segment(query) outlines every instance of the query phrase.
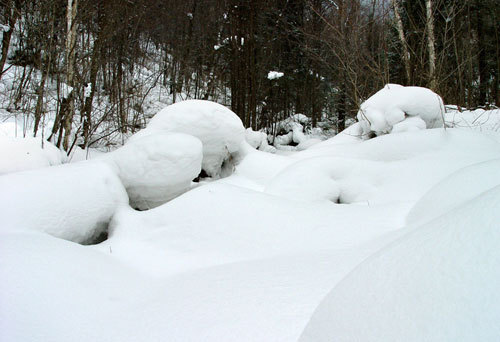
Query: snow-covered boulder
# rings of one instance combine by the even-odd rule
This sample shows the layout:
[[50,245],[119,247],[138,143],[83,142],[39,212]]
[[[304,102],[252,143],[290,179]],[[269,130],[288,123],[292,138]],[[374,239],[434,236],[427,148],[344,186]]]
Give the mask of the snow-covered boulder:
[[0,135],[0,175],[18,171],[34,169],[61,164],[66,160],[65,155],[53,144],[47,141],[43,141],[43,148],[42,145],[42,140],[38,138],[27,137],[23,138],[17,138]]
[[158,132],[154,133],[150,131],[150,135],[135,136],[122,147],[104,157],[107,162],[113,167],[127,190],[130,199],[130,203],[133,207],[145,210],[160,205],[190,189],[192,180],[198,176],[201,170],[203,154],[201,141],[196,137],[180,133],[168,133]]
[[378,135],[405,131],[443,127],[443,117],[445,110],[441,97],[429,89],[420,87],[406,87],[395,84],[388,84],[364,102],[363,102],[357,114],[357,118],[361,125],[363,137],[368,138],[374,134]]
[[0,214],[1,220],[0,231],[39,231],[60,238],[80,243],[89,243],[106,230],[108,224],[117,208],[128,203],[127,193],[114,171],[105,162],[89,161],[15,173],[0,176]]
[[178,102],[163,109],[151,119],[146,129],[138,133],[137,136],[146,135],[151,134],[147,131],[172,132],[190,134],[202,141],[203,147],[203,157],[202,168],[209,176],[216,177],[220,175],[222,163],[231,160],[231,155],[239,150],[241,144],[245,139],[245,129],[239,117],[230,110],[222,105],[210,101],[198,100],[187,100],[189,101]]

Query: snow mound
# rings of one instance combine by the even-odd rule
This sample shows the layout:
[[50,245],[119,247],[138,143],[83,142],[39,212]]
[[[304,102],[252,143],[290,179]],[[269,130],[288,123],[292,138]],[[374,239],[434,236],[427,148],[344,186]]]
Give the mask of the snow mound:
[[248,144],[254,148],[262,151],[267,152],[273,153],[276,152],[276,149],[268,144],[267,134],[261,131],[254,131],[250,128],[247,128],[245,132],[245,138]]
[[233,153],[239,152],[240,144],[245,140],[245,129],[239,117],[230,110],[222,105],[210,101],[198,100],[190,100],[179,102],[166,107],[153,117],[145,130],[140,131],[136,136],[149,135],[151,131],[170,132],[185,133],[193,136],[201,140],[203,147],[203,157],[202,168],[209,176],[216,177],[220,176],[222,164],[226,161],[230,161]]
[[340,194],[340,187],[331,171],[331,166],[332,160],[325,158],[313,158],[297,162],[284,169],[284,170],[270,180],[265,188],[265,192],[274,195],[290,199],[302,201],[312,201],[325,200],[334,202],[338,202]]
[[198,176],[201,170],[203,154],[201,141],[197,138],[186,134],[178,133],[158,133],[150,135],[137,136],[130,140],[122,147],[117,150],[106,155],[105,159],[115,169],[127,191],[130,199],[130,204],[134,207],[143,210],[152,208],[162,204],[190,189],[192,180]]
[[0,177],[0,216],[2,220],[0,230],[5,231],[32,230],[47,233],[56,237],[80,243],[90,243],[105,230],[117,207],[128,204],[128,197],[120,180],[109,166],[102,162],[95,161],[61,165],[48,168],[8,174]]
[[66,161],[65,155],[56,146],[49,142],[43,140],[43,149],[42,146],[42,140],[38,138],[27,137],[23,138],[17,138],[0,135],[0,175],[20,171],[34,169],[61,164]]
[[443,118],[445,110],[441,97],[429,89],[420,87],[405,87],[395,84],[388,84],[364,102],[363,102],[357,115],[357,118],[361,125],[362,131],[364,138],[369,138],[374,135],[379,135],[414,130],[435,128],[443,126]]
[[419,200],[407,216],[407,224],[415,224],[428,221],[437,217],[442,213],[446,213],[468,201],[482,193],[496,186],[500,185],[500,180],[498,176],[500,173],[500,158],[488,161],[482,162],[464,168],[452,174],[436,185]]
[[500,219],[500,187],[497,186],[443,216],[415,230],[411,230],[405,236],[363,263],[333,289],[316,310],[299,341],[494,341],[500,340],[500,294],[498,290],[500,283],[500,230],[498,226]]

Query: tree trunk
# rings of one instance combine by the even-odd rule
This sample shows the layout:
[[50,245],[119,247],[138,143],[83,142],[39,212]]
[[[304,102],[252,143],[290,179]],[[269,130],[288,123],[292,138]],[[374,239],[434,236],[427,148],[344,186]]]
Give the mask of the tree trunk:
[[67,112],[64,118],[63,130],[65,131],[63,143],[63,149],[67,151],[69,147],[69,138],[71,134],[71,130],[75,109],[75,93],[74,89],[75,85],[74,78],[75,74],[76,40],[77,27],[78,25],[76,21],[78,0],[68,0],[67,5],[66,17],[67,21],[66,54],[66,67],[67,85],[71,88],[67,96],[68,100],[68,105]]
[[9,1],[9,5],[13,5],[12,8],[6,8],[6,13],[8,13],[8,19],[7,17],[8,22],[9,30],[3,33],[2,44],[2,54],[0,60],[0,80],[4,72],[4,67],[7,59],[8,53],[9,48],[12,35],[16,23],[20,15],[20,11],[19,7],[20,5],[19,1],[16,1],[12,4],[12,1]]
[[435,91],[437,87],[437,83],[435,71],[436,65],[435,44],[434,27],[434,23],[432,7],[432,0],[426,0],[426,19],[427,37],[429,60],[429,87]]
[[399,8],[398,0],[392,0],[392,3],[396,21],[397,29],[399,37],[402,47],[403,61],[404,63],[407,82],[407,86],[411,84],[411,77],[410,56],[408,46],[405,35],[402,21]]

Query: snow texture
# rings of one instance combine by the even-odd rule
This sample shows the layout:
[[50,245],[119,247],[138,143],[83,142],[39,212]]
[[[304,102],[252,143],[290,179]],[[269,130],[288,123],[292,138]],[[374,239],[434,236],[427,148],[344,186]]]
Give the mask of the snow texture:
[[127,191],[132,207],[144,210],[152,208],[164,203],[190,189],[192,180],[197,177],[201,170],[203,154],[201,141],[197,138],[186,134],[178,133],[164,133],[163,131],[158,133],[133,137],[124,146],[113,152],[107,154],[103,159],[108,162],[119,176]]
[[441,97],[427,88],[415,87],[405,87],[395,84],[387,84],[386,86],[368,99],[362,103],[357,115],[357,119],[361,124],[362,134],[365,138],[369,138],[373,135],[377,135],[429,128],[433,128],[442,127],[445,110]]
[[[404,236],[363,263],[334,288],[319,306],[305,330],[300,341],[492,341],[500,340],[500,296],[498,290],[500,283],[500,250],[498,246],[500,239],[498,224],[500,220],[500,187],[496,186],[423,226],[409,228]],[[454,186],[461,186],[456,178]]]
[[66,161],[65,154],[50,142],[43,141],[39,138],[17,138],[0,135],[0,175],[13,172],[40,168],[50,166],[58,165]]
[[202,168],[209,176],[214,177],[220,176],[222,164],[226,161],[229,163],[232,157],[231,154],[238,152],[239,148],[245,137],[245,129],[239,117],[230,110],[223,106],[213,102],[201,100],[188,100],[171,105],[166,107],[153,117],[145,130],[139,132],[136,137],[144,135],[154,134],[155,131],[160,132],[169,132],[184,133],[198,138],[203,143],[203,157]]
[[[408,131],[363,140],[361,123],[356,123],[334,138],[320,142],[304,150],[273,154],[254,149],[245,139],[244,129],[233,157],[239,159],[231,176],[213,181],[202,180],[195,188],[153,209],[139,212],[126,205],[128,199],[120,178],[141,183],[155,154],[170,157],[176,150],[194,154],[196,144],[201,164],[200,150],[203,139],[150,128],[130,140],[124,147],[98,160],[0,176],[2,190],[7,187],[8,195],[1,194],[2,222],[0,240],[0,341],[298,341],[386,340],[413,341],[499,340],[499,241],[500,185],[495,177],[500,167],[500,140],[495,133],[452,128]],[[99,212],[109,225],[109,239],[99,244],[85,247],[46,234],[74,240],[77,233],[89,238]],[[166,164],[165,173],[173,172],[175,166]],[[162,177],[164,171],[151,173],[152,177]],[[132,164],[136,157],[139,161],[136,170]]]
[[119,179],[108,165],[102,162],[93,162],[89,161],[9,174],[0,176],[0,216],[2,220],[0,232],[11,231],[30,231],[43,232],[56,237],[80,243],[88,243],[105,231],[110,220],[117,208],[128,203],[128,197]]

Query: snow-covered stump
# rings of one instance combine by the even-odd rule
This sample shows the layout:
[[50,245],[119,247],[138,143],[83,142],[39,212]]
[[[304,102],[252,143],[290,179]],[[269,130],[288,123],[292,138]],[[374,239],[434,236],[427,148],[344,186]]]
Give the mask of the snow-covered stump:
[[189,101],[178,102],[163,109],[151,119],[146,129],[139,132],[132,138],[134,139],[141,136],[154,134],[154,132],[173,133],[183,133],[196,137],[202,142],[203,148],[203,153],[202,168],[208,176],[216,178],[221,176],[222,167],[224,163],[230,163],[233,155],[238,152],[241,144],[245,139],[245,129],[239,117],[230,110],[222,105],[210,101],[198,100],[187,100]]
[[440,96],[429,89],[420,87],[406,87],[396,84],[387,84],[384,88],[380,90],[364,102],[362,104],[357,114],[357,118],[360,123],[362,131],[362,135],[364,139],[384,134],[408,131],[434,128],[443,127],[443,119],[445,111],[442,99]]
[[43,232],[56,237],[75,242],[85,244],[92,243],[100,235],[105,232],[109,223],[117,208],[128,203],[128,198],[124,188],[115,172],[106,163],[91,161],[57,166],[35,170],[13,173],[0,177],[0,214],[2,218],[1,231],[34,231]]
[[154,208],[178,196],[191,188],[191,181],[200,174],[203,155],[201,141],[197,138],[186,134],[176,133],[165,133],[153,131],[147,131],[149,135],[143,134],[134,136],[122,147],[106,156],[104,160],[110,164],[120,178],[128,193],[131,206],[143,210]]

